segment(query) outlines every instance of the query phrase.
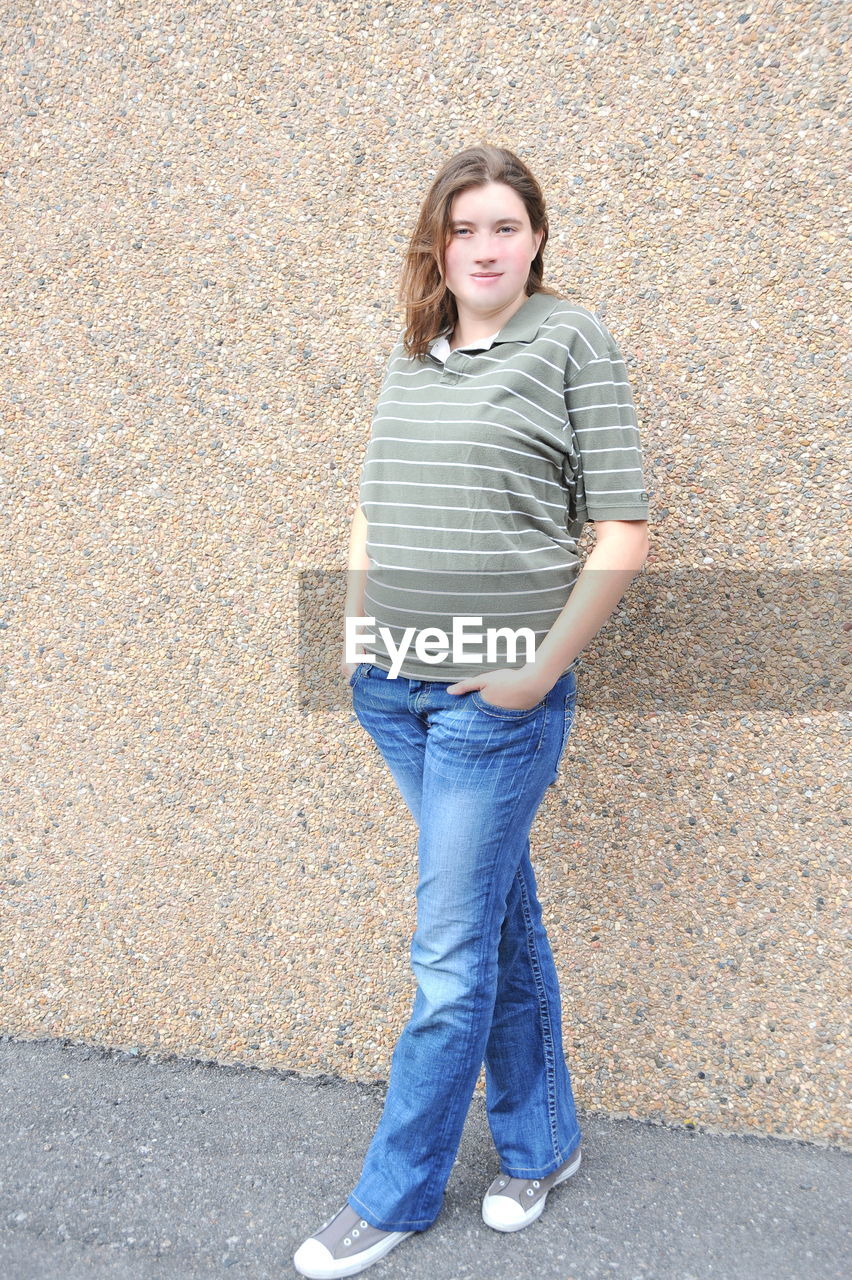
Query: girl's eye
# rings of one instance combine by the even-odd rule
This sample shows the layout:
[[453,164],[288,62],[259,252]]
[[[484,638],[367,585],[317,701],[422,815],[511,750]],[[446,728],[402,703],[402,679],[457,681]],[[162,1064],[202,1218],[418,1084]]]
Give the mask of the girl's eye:
[[[455,228],[455,235],[460,235],[464,233],[470,229],[468,228]],[[503,226],[497,229],[500,230],[508,230],[513,231],[516,229],[508,223]]]

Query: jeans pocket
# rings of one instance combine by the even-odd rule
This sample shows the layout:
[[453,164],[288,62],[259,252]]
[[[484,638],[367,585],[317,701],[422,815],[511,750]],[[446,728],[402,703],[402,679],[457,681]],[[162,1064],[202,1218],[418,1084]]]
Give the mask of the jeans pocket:
[[480,690],[473,690],[470,695],[474,704],[478,709],[491,716],[513,721],[533,716],[546,704],[547,700],[546,696],[529,709],[519,709],[503,707],[489,702],[482,696]]
[[364,668],[365,664],[364,662],[359,662],[353,673],[348,679],[349,688],[353,687],[356,682],[360,677]]

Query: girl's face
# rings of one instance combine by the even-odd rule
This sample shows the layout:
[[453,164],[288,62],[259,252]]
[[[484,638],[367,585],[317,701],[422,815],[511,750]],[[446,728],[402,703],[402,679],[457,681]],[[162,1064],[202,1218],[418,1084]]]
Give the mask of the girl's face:
[[452,201],[449,239],[445,252],[446,283],[456,300],[460,316],[467,318],[496,316],[510,306],[526,297],[525,288],[530,266],[538,251],[544,231],[533,234],[524,202],[512,188],[502,183],[489,183],[460,192]]

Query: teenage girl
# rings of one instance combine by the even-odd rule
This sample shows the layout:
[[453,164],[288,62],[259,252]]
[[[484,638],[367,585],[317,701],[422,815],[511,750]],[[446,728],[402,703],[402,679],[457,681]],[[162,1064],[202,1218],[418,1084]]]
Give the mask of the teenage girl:
[[[548,222],[540,187],[523,161],[506,149],[484,145],[467,148],[444,164],[426,195],[406,256],[401,289],[408,324],[390,355],[372,427],[351,535],[345,621],[360,626],[361,643],[343,654],[357,720],[377,746],[418,826],[417,922],[410,953],[417,986],[412,1012],[393,1050],[385,1105],[358,1182],[341,1209],[298,1248],[293,1261],[300,1274],[320,1280],[357,1274],[437,1218],[483,1060],[488,1120],[502,1170],[483,1196],[482,1217],[495,1231],[517,1231],[541,1215],[548,1191],[579,1168],[581,1134],[563,1048],[560,990],[530,860],[530,827],[547,788],[555,781],[573,722],[580,652],[608,618],[646,558],[648,504],[636,418],[623,359],[611,334],[597,317],[541,283]],[[596,545],[581,565],[576,542],[587,519],[596,522]]]

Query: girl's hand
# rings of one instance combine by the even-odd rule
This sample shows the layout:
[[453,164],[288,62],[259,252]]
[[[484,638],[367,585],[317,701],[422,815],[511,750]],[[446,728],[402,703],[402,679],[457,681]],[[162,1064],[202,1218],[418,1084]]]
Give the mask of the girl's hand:
[[479,677],[468,678],[447,686],[447,693],[461,694],[479,689],[487,702],[506,709],[529,710],[545,697],[554,684],[533,668],[525,667],[520,669],[504,668],[484,673]]

